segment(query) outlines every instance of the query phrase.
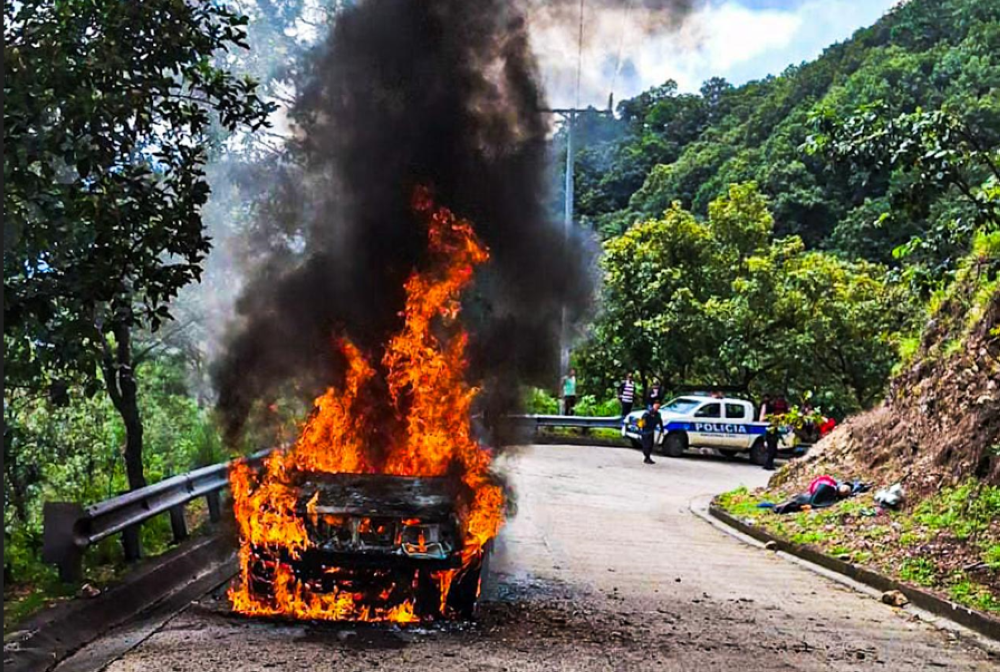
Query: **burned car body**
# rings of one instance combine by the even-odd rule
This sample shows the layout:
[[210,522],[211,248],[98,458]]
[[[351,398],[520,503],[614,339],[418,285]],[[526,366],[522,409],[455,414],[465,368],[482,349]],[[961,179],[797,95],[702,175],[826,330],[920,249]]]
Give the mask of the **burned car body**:
[[298,583],[316,595],[348,591],[360,601],[378,608],[410,601],[418,618],[434,618],[450,615],[466,618],[473,616],[489,548],[485,548],[481,558],[467,565],[463,558],[463,543],[457,497],[448,479],[439,477],[414,477],[379,474],[340,474],[316,472],[299,474],[296,515],[304,522],[310,544],[296,555],[282,550],[277,557],[269,549],[253,549],[258,560],[251,578],[251,591],[262,597],[273,591],[274,563],[290,565]]
[[460,564],[456,552],[461,546],[454,498],[449,492],[445,479],[406,477],[386,475],[312,474],[303,485],[299,513],[306,521],[314,548],[310,550],[328,564],[347,562],[355,566],[410,566],[439,569],[454,568]]

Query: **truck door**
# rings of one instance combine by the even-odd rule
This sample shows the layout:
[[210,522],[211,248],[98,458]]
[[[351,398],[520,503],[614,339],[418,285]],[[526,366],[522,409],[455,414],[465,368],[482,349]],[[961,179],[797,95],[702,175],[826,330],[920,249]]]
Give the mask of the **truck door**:
[[721,402],[707,402],[693,413],[693,421],[692,429],[689,433],[689,445],[704,446],[712,446],[719,445],[719,429],[723,421]]
[[748,423],[752,421],[751,408],[746,404],[728,402],[724,404],[724,411],[725,415],[724,424],[725,433],[719,439],[723,445],[746,449],[750,444],[748,430]]

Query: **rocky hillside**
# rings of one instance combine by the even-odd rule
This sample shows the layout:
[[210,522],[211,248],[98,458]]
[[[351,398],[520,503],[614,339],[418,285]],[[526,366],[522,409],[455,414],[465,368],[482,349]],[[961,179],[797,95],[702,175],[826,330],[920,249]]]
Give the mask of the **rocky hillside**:
[[983,282],[979,266],[985,267],[987,259],[971,262],[962,281],[942,300],[924,330],[918,348],[898,375],[893,378],[886,401],[872,411],[853,417],[836,430],[805,459],[792,463],[775,477],[772,486],[806,482],[817,473],[831,473],[881,484],[900,481],[915,499],[948,486],[956,486],[971,478],[993,485],[1000,485],[1000,295],[995,282]]
[[[928,322],[892,382],[885,401],[874,409],[849,419],[802,459],[792,461],[776,473],[766,489],[751,492],[741,489],[718,497],[718,503],[735,514],[788,539],[937,592],[953,600],[989,612],[1000,613],[1000,283],[997,278],[1000,245],[989,244],[991,251],[970,255],[952,288],[933,303]],[[825,473],[841,480],[858,479],[873,485],[873,490],[827,508],[780,516],[758,506],[762,501],[779,502],[806,489],[812,479]],[[905,501],[895,510],[881,510],[874,501],[874,489],[902,483]]]

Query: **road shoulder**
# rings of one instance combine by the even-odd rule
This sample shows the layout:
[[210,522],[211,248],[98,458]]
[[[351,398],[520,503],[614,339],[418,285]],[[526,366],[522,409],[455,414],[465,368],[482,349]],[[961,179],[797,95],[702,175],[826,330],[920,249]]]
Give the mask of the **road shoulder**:
[[[717,529],[749,546],[765,551],[765,544],[772,541],[777,545],[775,550],[766,551],[880,602],[885,591],[899,589],[911,599],[910,603],[900,607],[884,607],[929,624],[953,636],[976,646],[994,657],[1000,657],[1000,639],[946,616],[949,612],[961,610],[963,614],[972,611],[919,591],[930,598],[913,600],[914,590],[868,570],[858,572],[857,567],[826,556],[829,561],[822,564],[813,561],[818,553],[772,536],[765,531],[745,525],[728,514],[711,505],[712,496],[707,495],[693,498],[689,503],[689,508],[692,513]],[[979,626],[989,631],[997,626],[993,618]],[[842,568],[838,565],[844,565],[854,570]],[[975,611],[972,618],[979,616]],[[934,602],[941,603],[934,607]]]

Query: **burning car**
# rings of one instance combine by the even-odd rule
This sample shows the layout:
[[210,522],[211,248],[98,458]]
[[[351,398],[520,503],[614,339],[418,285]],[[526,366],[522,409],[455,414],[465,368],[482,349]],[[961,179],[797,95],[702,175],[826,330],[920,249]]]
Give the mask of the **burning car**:
[[305,521],[310,547],[296,556],[286,552],[271,553],[267,548],[254,549],[255,560],[250,575],[250,592],[263,601],[275,600],[276,577],[279,564],[292,573],[294,581],[316,595],[335,595],[348,589],[366,609],[359,620],[370,620],[379,614],[400,622],[437,619],[445,616],[472,617],[489,557],[488,546],[480,559],[466,568],[462,553],[463,537],[456,497],[446,478],[419,478],[384,475],[305,473],[296,511]]
[[242,461],[229,472],[234,511],[240,534],[240,572],[229,593],[237,613],[314,619],[408,622],[469,615],[477,598],[484,560],[503,520],[504,491],[491,472],[492,452],[475,437],[471,424],[471,409],[477,390],[465,382],[467,335],[458,320],[460,291],[472,281],[474,267],[489,258],[468,221],[433,203],[428,190],[417,188],[412,206],[428,227],[430,267],[412,273],[404,287],[407,295],[402,328],[390,338],[376,361],[345,337],[336,340],[345,364],[341,382],[316,399],[313,410],[292,448],[273,451],[258,468]]

